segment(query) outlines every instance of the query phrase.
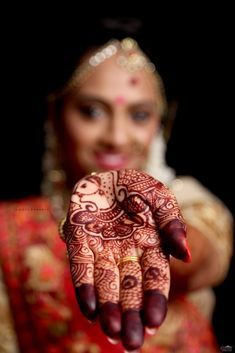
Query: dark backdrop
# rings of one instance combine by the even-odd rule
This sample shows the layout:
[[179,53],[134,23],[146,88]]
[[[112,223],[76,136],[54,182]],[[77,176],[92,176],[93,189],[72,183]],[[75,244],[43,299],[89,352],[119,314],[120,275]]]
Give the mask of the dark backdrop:
[[[204,18],[197,15],[193,20],[190,16],[182,17],[183,21],[178,18],[174,21],[163,21],[164,25],[160,25],[157,19],[143,19],[145,23],[145,35],[142,39],[150,43],[155,63],[165,82],[169,101],[177,100],[178,108],[173,131],[168,146],[167,159],[169,163],[180,174],[193,175],[224,201],[227,206],[234,212],[234,195],[232,174],[233,154],[233,137],[232,122],[234,114],[230,86],[232,71],[232,40],[230,22],[225,20],[225,24],[221,27],[219,17]],[[48,18],[24,15],[16,21],[10,17],[7,34],[2,43],[2,55],[4,62],[2,69],[4,95],[2,108],[1,131],[1,182],[0,187],[1,199],[11,199],[38,193],[41,177],[41,156],[43,148],[43,119],[45,115],[44,98],[53,86],[57,72],[60,67],[58,63],[67,39],[76,46],[82,45],[88,32],[95,37],[95,31],[89,26],[99,20],[90,17],[67,20],[53,16]],[[213,322],[220,344],[234,344],[232,320],[235,316],[233,299],[235,294],[234,283],[234,271],[235,267],[233,262],[230,272],[224,283],[215,288],[217,303]],[[9,30],[12,25],[13,31]]]

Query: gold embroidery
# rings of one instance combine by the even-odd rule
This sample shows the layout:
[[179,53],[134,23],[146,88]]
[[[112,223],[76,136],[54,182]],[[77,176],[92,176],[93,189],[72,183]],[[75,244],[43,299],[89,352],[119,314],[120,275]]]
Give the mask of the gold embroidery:
[[177,199],[182,211],[185,221],[192,226],[200,231],[203,235],[207,237],[210,242],[215,249],[220,263],[220,270],[217,276],[217,282],[222,281],[226,276],[229,266],[232,253],[233,233],[232,231],[233,223],[232,215],[223,203],[215,196],[195,179],[191,177],[182,177],[174,180],[171,188]]
[[24,286],[29,289],[47,292],[48,291],[55,291],[60,286],[60,282],[63,270],[62,264],[58,260],[46,245],[41,245],[37,244],[28,247],[25,251],[24,258],[24,262],[26,266],[29,270],[29,276]]
[[0,318],[1,316],[0,323],[0,352],[3,353],[19,353],[17,346],[18,346],[16,336],[14,331],[13,322],[11,314],[5,286],[3,282],[1,268],[0,269]]
[[226,210],[223,206],[218,203],[213,202],[208,203],[197,203],[190,205],[183,205],[182,209],[183,215],[187,223],[191,225],[197,229],[203,234],[207,237],[217,253],[218,259],[220,263],[220,269],[217,275],[217,282],[221,281],[226,276],[229,266],[232,253],[232,224]]

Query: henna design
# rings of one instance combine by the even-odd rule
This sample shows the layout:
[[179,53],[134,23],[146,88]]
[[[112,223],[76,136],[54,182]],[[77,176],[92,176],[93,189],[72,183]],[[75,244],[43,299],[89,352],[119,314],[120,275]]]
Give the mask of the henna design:
[[81,285],[86,283],[88,284],[92,284],[94,283],[93,279],[94,273],[94,268],[93,264],[73,263],[75,262],[72,262],[70,267],[73,280],[75,287],[77,287]]
[[[120,334],[125,342],[134,337],[129,319],[124,324],[119,307],[127,318],[136,317],[133,326],[137,325],[141,341],[143,337],[143,329],[139,313],[142,308],[144,312],[143,319],[145,325],[152,327],[160,325],[166,315],[166,303],[168,295],[170,282],[168,255],[162,247],[162,243],[169,244],[168,250],[175,256],[185,260],[189,254],[185,238],[185,225],[176,200],[174,196],[165,185],[143,172],[131,169],[101,173],[83,178],[75,185],[66,222],[64,226],[65,239],[69,255],[73,280],[78,292],[83,294],[79,305],[86,307],[83,311],[87,317],[91,317],[96,311],[95,296],[96,292],[99,303],[103,330],[112,337]],[[117,266],[121,258],[129,256],[138,256],[141,262],[126,261]],[[113,315],[114,321],[108,316]],[[120,332],[122,326],[124,331]]]
[[134,309],[139,310],[142,305],[142,276],[140,264],[137,262],[127,261],[119,266],[120,274],[121,291],[120,294],[120,301],[122,309],[124,312],[130,309]]
[[114,258],[112,262],[112,257],[105,259],[104,255],[97,260],[94,275],[96,288],[97,288],[99,302],[102,304],[106,302],[118,303],[119,299],[119,274],[118,269],[114,260]]
[[167,256],[159,248],[153,247],[146,249],[141,259],[141,263],[143,274],[143,287],[144,291],[149,290],[155,289],[161,293],[168,297],[169,288],[170,282],[169,265]]
[[124,290],[132,289],[133,288],[137,286],[138,282],[137,278],[134,276],[130,275],[126,275],[123,280],[121,285]]

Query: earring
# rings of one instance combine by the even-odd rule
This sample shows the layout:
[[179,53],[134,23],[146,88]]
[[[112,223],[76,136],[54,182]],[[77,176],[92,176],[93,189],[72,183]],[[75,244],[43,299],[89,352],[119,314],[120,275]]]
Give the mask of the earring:
[[42,167],[43,177],[41,185],[41,191],[42,195],[50,198],[52,205],[52,210],[53,214],[56,219],[61,219],[65,215],[64,206],[64,195],[66,190],[65,186],[66,178],[64,170],[61,168],[59,160],[57,144],[57,140],[54,128],[51,121],[47,120],[44,125],[45,137],[45,149],[44,154],[42,160]]

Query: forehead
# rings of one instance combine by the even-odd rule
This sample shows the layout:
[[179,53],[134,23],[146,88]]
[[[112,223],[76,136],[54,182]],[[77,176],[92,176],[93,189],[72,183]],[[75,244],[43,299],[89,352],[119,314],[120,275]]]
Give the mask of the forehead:
[[156,86],[153,74],[143,69],[132,72],[126,68],[117,64],[117,57],[116,55],[94,68],[89,76],[79,87],[79,92],[94,95],[98,94],[106,97],[111,100],[114,99],[121,94],[124,95],[127,100],[150,99],[154,100],[156,97]]

